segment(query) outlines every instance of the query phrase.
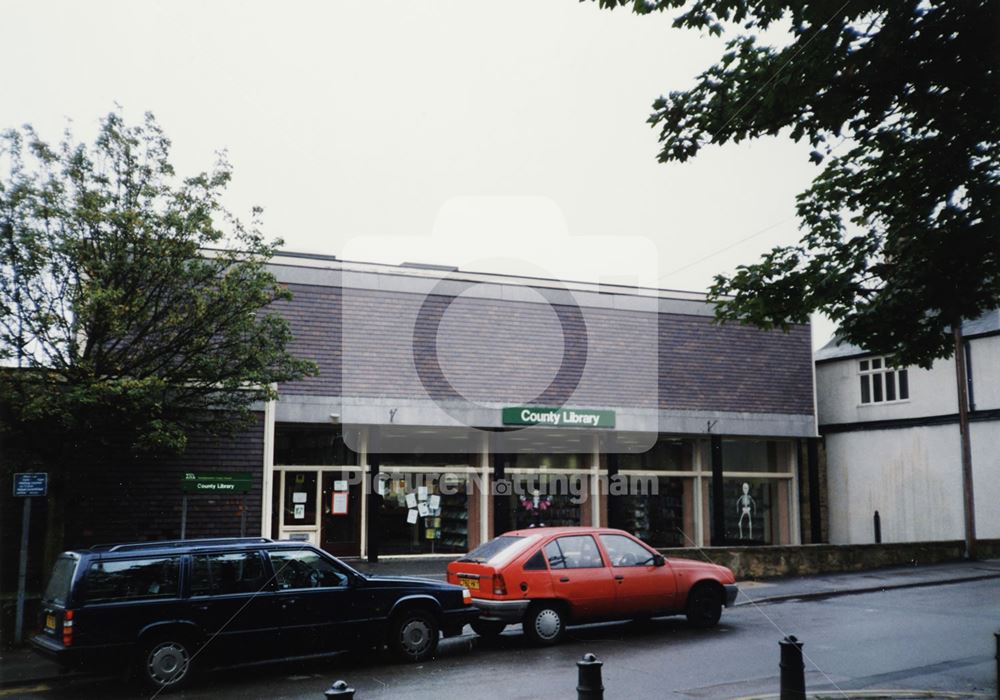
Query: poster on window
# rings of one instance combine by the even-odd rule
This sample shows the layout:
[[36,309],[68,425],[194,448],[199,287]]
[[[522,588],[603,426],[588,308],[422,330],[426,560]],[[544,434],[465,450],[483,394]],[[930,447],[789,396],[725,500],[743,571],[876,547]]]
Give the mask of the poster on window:
[[348,515],[348,492],[344,491],[337,491],[332,494],[331,513],[333,515]]

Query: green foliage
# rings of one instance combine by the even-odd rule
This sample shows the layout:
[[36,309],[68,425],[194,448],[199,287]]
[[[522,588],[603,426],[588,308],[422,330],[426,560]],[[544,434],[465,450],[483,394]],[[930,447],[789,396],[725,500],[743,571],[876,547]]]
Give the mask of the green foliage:
[[709,294],[717,304],[717,318],[780,328],[807,321],[810,312],[820,309],[840,324],[840,335],[850,342],[923,367],[953,351],[948,327],[958,319],[975,317],[1000,303],[1000,2],[993,0],[894,0],[883,2],[860,0],[657,0],[597,0],[603,8],[629,4],[637,14],[682,8],[673,25],[725,36],[736,24],[749,31],[788,26],[789,43],[781,47],[762,46],[752,34],[731,37],[719,62],[700,75],[695,87],[656,99],[649,121],[660,129],[660,161],[685,161],[705,146],[781,133],[811,144],[810,160],[823,168],[810,187],[797,197],[797,210],[805,235],[798,245],[775,248],[758,263],[739,267],[733,276],[718,275]]
[[292,357],[285,348],[291,337],[286,322],[266,309],[271,302],[289,297],[265,267],[279,242],[267,243],[258,229],[258,209],[247,227],[225,210],[219,201],[232,173],[222,156],[212,171],[180,180],[169,162],[170,143],[150,114],[142,125],[128,126],[117,112],[103,119],[94,145],[76,144],[68,131],[59,147],[46,145],[30,127],[4,133],[0,145],[0,271],[0,358],[8,367],[0,372],[0,386],[10,423],[49,442],[85,447],[123,441],[133,450],[181,451],[191,428],[218,432],[234,430],[249,421],[252,404],[274,397],[272,384],[315,371],[312,364]]

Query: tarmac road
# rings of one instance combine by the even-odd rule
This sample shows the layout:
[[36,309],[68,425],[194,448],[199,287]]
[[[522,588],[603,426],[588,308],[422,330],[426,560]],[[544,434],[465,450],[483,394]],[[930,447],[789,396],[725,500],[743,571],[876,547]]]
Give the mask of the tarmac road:
[[[443,642],[438,660],[423,665],[399,665],[382,656],[346,655],[333,659],[214,672],[188,691],[159,696],[194,700],[208,698],[243,700],[250,698],[320,700],[332,681],[342,677],[357,689],[357,700],[376,698],[487,700],[495,698],[576,698],[576,660],[589,651],[603,661],[606,698],[734,698],[778,693],[779,639],[793,633],[805,643],[807,690],[834,697],[862,689],[910,689],[996,695],[995,632],[1000,631],[1000,582],[991,579],[936,586],[900,589],[811,600],[791,600],[758,606],[745,604],[725,611],[719,628],[707,631],[691,630],[681,617],[648,622],[594,625],[573,629],[564,645],[542,649],[530,647],[517,628],[510,628],[498,642],[487,646],[471,634]],[[0,697],[61,699],[78,698],[140,698],[135,689],[105,682],[60,686],[56,683],[1,690]]]

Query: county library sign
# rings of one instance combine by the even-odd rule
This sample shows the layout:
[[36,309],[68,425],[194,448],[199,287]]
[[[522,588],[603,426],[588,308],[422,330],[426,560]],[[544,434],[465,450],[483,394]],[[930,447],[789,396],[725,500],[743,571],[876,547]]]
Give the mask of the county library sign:
[[506,425],[519,426],[546,425],[556,427],[614,428],[615,424],[615,412],[611,410],[539,407],[529,406],[502,407],[502,423]]

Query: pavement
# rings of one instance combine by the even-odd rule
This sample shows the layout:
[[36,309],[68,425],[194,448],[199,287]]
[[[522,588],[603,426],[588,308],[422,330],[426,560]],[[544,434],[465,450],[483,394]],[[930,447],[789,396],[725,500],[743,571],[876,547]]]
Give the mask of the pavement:
[[[1000,559],[889,568],[859,572],[740,581],[740,593],[735,606],[761,606],[788,601],[821,599],[891,590],[935,586],[990,579],[1000,579]],[[0,689],[15,686],[28,686],[59,680],[68,681],[77,675],[65,671],[55,664],[33,653],[27,648],[0,650]],[[441,580],[445,578],[445,566],[454,557],[414,558],[390,558],[374,563],[355,561],[350,563],[363,572],[384,575],[416,576]],[[0,697],[9,695],[0,690]]]

